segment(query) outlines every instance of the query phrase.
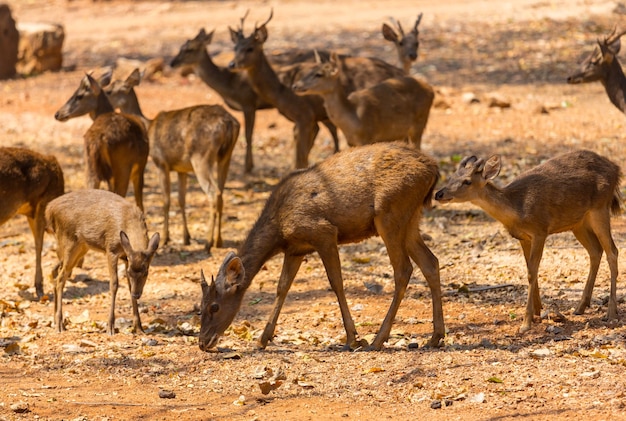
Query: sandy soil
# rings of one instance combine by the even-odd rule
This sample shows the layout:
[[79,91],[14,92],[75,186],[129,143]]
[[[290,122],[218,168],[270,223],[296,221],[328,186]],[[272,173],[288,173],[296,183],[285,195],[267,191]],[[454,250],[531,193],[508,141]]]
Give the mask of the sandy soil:
[[[440,350],[423,346],[432,333],[430,292],[417,269],[397,317],[391,337],[382,352],[337,352],[344,335],[339,309],[318,256],[310,255],[300,270],[281,315],[275,340],[263,352],[254,349],[254,340],[265,326],[283,259],[272,258],[253,282],[240,313],[215,352],[203,353],[197,345],[200,268],[214,274],[227,252],[236,248],[251,227],[273,187],[292,167],[291,124],[273,110],[258,112],[254,143],[256,167],[252,175],[243,174],[244,146],[243,136],[235,149],[225,196],[224,247],[207,254],[201,241],[183,246],[179,212],[174,199],[171,214],[173,243],[159,249],[140,303],[146,335],[130,334],[131,302],[124,282],[117,297],[118,334],[109,338],[104,329],[109,308],[108,277],[104,256],[92,252],[66,287],[63,301],[69,330],[59,335],[53,327],[53,303],[34,299],[34,244],[24,217],[15,217],[0,228],[0,419],[101,420],[151,419],[271,420],[366,419],[493,419],[624,419],[626,350],[624,321],[604,322],[608,292],[608,267],[603,261],[590,310],[580,316],[573,314],[587,276],[588,260],[585,252],[570,233],[549,237],[540,270],[540,284],[546,317],[524,336],[517,333],[524,311],[527,289],[525,264],[518,243],[496,222],[471,205],[438,206],[424,215],[423,229],[432,239],[427,243],[440,260],[447,336]],[[301,47],[331,48],[354,54],[378,56],[395,64],[395,53],[380,35],[380,24],[393,16],[408,26],[420,11],[425,13],[420,26],[420,56],[412,71],[437,88],[437,105],[432,111],[422,148],[439,161],[444,181],[460,155],[500,153],[505,161],[499,184],[553,155],[577,148],[589,148],[622,163],[626,157],[623,145],[624,115],[610,104],[600,84],[569,86],[564,81],[601,35],[626,22],[625,16],[614,12],[617,2],[600,0],[535,0],[369,1],[141,1],[31,0],[10,4],[17,22],[55,21],[66,28],[64,71],[0,82],[0,145],[24,146],[56,155],[64,168],[67,191],[83,188],[82,135],[91,123],[86,117],[59,124],[52,116],[77,87],[83,72],[114,64],[119,57],[142,60],[157,57],[173,58],[181,44],[203,27],[217,30],[210,52],[225,63],[233,50],[227,31],[250,8],[247,28],[265,20],[274,7],[267,50]],[[390,303],[393,286],[392,271],[382,242],[376,238],[340,249],[347,298],[360,335],[368,340],[375,334]],[[197,78],[158,74],[137,89],[144,112],[151,118],[159,111],[203,103],[222,103],[221,98]],[[154,165],[148,164],[144,197],[150,233],[162,227],[161,196]],[[207,199],[193,179],[188,198],[189,227],[194,240],[205,238]],[[53,293],[49,272],[56,262],[54,237],[46,235],[44,251],[45,291]],[[318,162],[332,153],[332,139],[322,130],[310,157]],[[281,370],[287,379],[275,390],[263,395],[259,384]],[[615,242],[621,250],[626,242],[626,225],[622,216],[612,219]],[[493,95],[510,102],[510,108],[489,107]],[[618,291],[620,313],[625,312],[621,282]],[[173,400],[158,397],[163,390],[175,392]],[[115,72],[123,78],[131,70],[124,66]]]

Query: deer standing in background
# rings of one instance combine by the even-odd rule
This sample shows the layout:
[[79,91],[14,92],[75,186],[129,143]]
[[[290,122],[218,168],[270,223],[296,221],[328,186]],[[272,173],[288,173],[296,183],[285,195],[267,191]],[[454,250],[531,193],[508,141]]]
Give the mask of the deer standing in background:
[[295,164],[296,168],[304,168],[308,166],[308,156],[319,129],[317,122],[328,120],[322,98],[315,96],[298,96],[287,86],[283,84],[271,66],[263,50],[263,45],[268,37],[266,25],[272,18],[273,12],[265,23],[255,29],[250,36],[245,37],[243,33],[243,24],[245,17],[241,19],[241,28],[235,30],[230,28],[231,38],[235,45],[235,58],[229,63],[229,68],[236,71],[244,71],[247,75],[253,88],[261,98],[275,106],[281,114],[294,123],[294,135],[296,153]]
[[[241,72],[234,72],[216,65],[212,60],[206,49],[211,43],[214,31],[207,34],[202,28],[195,38],[188,40],[182,45],[177,55],[171,62],[172,67],[184,65],[190,65],[194,67],[196,73],[206,84],[217,92],[231,109],[243,112],[246,143],[245,171],[249,174],[254,166],[252,151],[252,138],[256,114],[256,110],[275,108],[270,102],[261,98],[253,88],[245,74]],[[338,142],[337,129],[328,121],[321,121],[328,129],[333,139],[336,151],[338,151]]]
[[182,215],[183,223],[184,245],[190,245],[190,239],[185,210],[185,199],[188,173],[193,172],[196,176],[201,187],[211,202],[209,232],[206,247],[209,251],[214,244],[217,248],[222,246],[221,227],[223,208],[223,193],[228,173],[232,153],[239,135],[240,123],[220,105],[199,105],[181,109],[161,112],[152,120],[145,117],[142,112],[134,89],[140,82],[141,76],[136,68],[125,81],[115,81],[105,89],[111,103],[125,113],[139,116],[146,124],[150,146],[150,155],[159,170],[160,182],[163,193],[164,243],[169,242],[169,215],[171,186],[170,171],[176,171],[178,176],[178,201]]
[[64,180],[62,170],[56,158],[52,155],[46,156],[25,148],[7,147],[0,147],[0,225],[5,223],[12,217],[17,214],[25,215],[34,238],[36,255],[35,276],[35,287],[37,296],[41,298],[44,294],[41,256],[42,252],[45,227],[45,208],[50,201],[64,193]]
[[391,42],[395,45],[401,67],[403,68],[406,75],[409,75],[412,62],[415,62],[418,56],[419,40],[419,33],[418,26],[422,18],[422,14],[420,12],[412,29],[408,34],[405,34],[399,21],[394,20],[398,28],[399,34],[395,32],[393,28],[384,22],[382,28],[382,33],[385,39]]
[[106,96],[102,91],[102,87],[110,83],[110,73],[103,76],[98,83],[92,76],[87,75],[82,79],[78,88],[68,100],[55,114],[55,119],[64,122],[72,118],[88,114],[94,119],[93,123],[84,135],[84,150],[87,167],[87,187],[97,189],[103,180],[107,183],[109,190],[122,196],[126,195],[129,183],[132,180],[136,205],[143,210],[143,200],[144,170],[148,159],[149,147],[147,136],[142,122],[138,117],[124,114],[115,113],[113,108]]
[[236,254],[231,252],[225,258],[214,281],[209,285],[202,279],[201,331],[199,337],[199,345],[202,350],[208,350],[216,345],[220,335],[228,328],[238,312],[245,294],[253,279],[269,258],[284,252],[284,261],[271,316],[257,344],[263,349],[273,337],[280,311],[298,270],[307,254],[317,252],[322,260],[331,286],[338,299],[346,334],[345,350],[355,344],[357,333],[345,296],[338,249],[338,244],[355,243],[379,234],[386,246],[394,273],[395,289],[392,303],[376,337],[369,348],[379,350],[388,338],[394,319],[405,293],[413,268],[411,260],[417,264],[426,279],[432,294],[434,331],[429,344],[436,347],[445,335],[438,260],[425,244],[420,234],[419,225],[424,205],[429,207],[439,175],[436,162],[409,144],[397,142],[375,144],[347,150],[334,155],[308,169],[292,172],[279,183],[267,201],[261,214]]
[[592,151],[580,150],[559,155],[520,175],[505,187],[498,187],[492,181],[498,175],[501,168],[500,156],[494,155],[485,161],[474,156],[463,159],[456,173],[452,175],[444,187],[436,193],[435,199],[443,203],[468,201],[484,209],[488,214],[502,223],[513,237],[520,241],[527,265],[529,288],[525,317],[519,333],[530,330],[533,316],[540,316],[541,304],[538,283],[538,271],[546,238],[549,234],[571,231],[588,252],[590,260],[590,268],[582,298],[574,313],[582,314],[589,305],[603,250],[606,254],[611,276],[610,295],[607,316],[609,321],[617,318],[616,282],[618,274],[618,250],[611,236],[610,215],[619,213],[621,209],[620,185],[621,173],[620,167]]
[[308,95],[312,94],[319,95],[324,99],[324,105],[331,120],[344,134],[349,145],[358,146],[380,141],[409,140],[420,149],[422,136],[427,123],[435,92],[428,84],[407,76],[391,78],[371,87],[346,94],[340,81],[341,69],[338,56],[333,53],[328,61],[322,63],[318,56],[318,63],[314,66],[292,87],[297,94]]
[[578,72],[568,77],[567,82],[571,84],[586,83],[600,81],[604,87],[607,94],[611,102],[624,113],[626,113],[626,78],[617,57],[620,50],[621,44],[620,37],[626,33],[626,30],[618,32],[614,29],[603,41],[598,40],[598,45],[594,50],[583,62]]
[[141,297],[147,278],[150,264],[158,248],[160,237],[157,232],[148,240],[146,223],[142,210],[118,195],[104,190],[82,189],[62,195],[49,203],[45,213],[48,230],[56,235],[59,262],[52,272],[55,282],[55,323],[59,332],[64,330],[62,306],[62,298],[65,282],[71,275],[73,269],[91,248],[106,254],[109,269],[111,304],[108,322],[107,333],[112,336],[115,331],[115,302],[119,284],[117,269],[119,259],[124,262],[132,303],[134,317],[133,332],[142,331],[137,301]]

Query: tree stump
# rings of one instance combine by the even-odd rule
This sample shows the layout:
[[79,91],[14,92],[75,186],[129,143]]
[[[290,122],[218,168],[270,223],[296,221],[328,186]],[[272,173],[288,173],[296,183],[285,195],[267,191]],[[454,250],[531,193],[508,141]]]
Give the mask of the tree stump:
[[0,80],[13,77],[16,73],[16,64],[18,60],[18,53],[19,33],[16,28],[16,24],[11,14],[11,11],[8,5],[4,4],[0,4]]
[[62,50],[64,39],[64,29],[62,25],[45,23],[20,23],[18,26],[20,37],[17,70],[19,73],[27,75],[44,72],[49,70],[54,71],[60,70],[62,66]]

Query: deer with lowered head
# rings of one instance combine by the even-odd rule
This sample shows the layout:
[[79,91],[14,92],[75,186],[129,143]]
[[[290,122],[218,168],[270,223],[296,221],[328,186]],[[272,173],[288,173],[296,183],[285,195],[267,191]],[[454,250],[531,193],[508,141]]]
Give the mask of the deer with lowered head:
[[347,95],[340,81],[341,69],[338,56],[333,52],[328,61],[324,62],[318,57],[318,62],[293,85],[293,91],[300,95],[320,95],[323,99],[328,116],[342,131],[349,145],[356,146],[382,141],[390,141],[406,139],[420,148],[422,136],[427,123],[435,92],[428,84],[408,76],[391,78],[369,88],[359,90]]
[[176,170],[178,177],[178,201],[182,215],[184,245],[190,244],[190,237],[185,210],[185,201],[188,173],[194,173],[201,187],[211,202],[211,209],[209,217],[209,232],[206,245],[208,251],[214,244],[217,248],[222,246],[221,226],[223,210],[223,193],[228,173],[232,153],[239,135],[240,123],[220,105],[198,105],[176,110],[159,112],[152,121],[145,117],[140,107],[134,88],[140,83],[141,77],[139,70],[135,69],[124,81],[114,81],[104,89],[113,106],[125,113],[139,116],[146,125],[150,146],[150,156],[158,169],[160,182],[163,193],[164,243],[169,242],[169,217],[171,182],[169,173]]
[[53,276],[55,280],[55,321],[58,332],[64,331],[62,304],[62,296],[65,282],[71,275],[73,269],[89,250],[95,250],[106,254],[109,269],[111,305],[108,322],[107,333],[111,335],[115,334],[115,302],[119,284],[117,268],[120,259],[124,262],[131,298],[134,317],[133,332],[142,331],[137,301],[141,297],[147,278],[150,264],[159,245],[160,236],[157,232],[148,240],[146,223],[142,211],[135,205],[110,191],[91,189],[82,189],[62,195],[49,203],[45,212],[47,229],[56,236],[59,262],[53,270]]
[[50,201],[64,193],[64,181],[62,169],[55,157],[51,155],[43,155],[39,153],[25,148],[11,147],[0,147],[0,211],[0,225],[5,223],[16,214],[26,215],[35,243],[35,287],[37,296],[41,298],[44,294],[41,256],[42,252],[45,228],[45,208]]
[[285,254],[273,309],[268,322],[258,342],[258,347],[265,348],[274,335],[280,311],[295,277],[306,255],[316,251],[322,260],[332,289],[338,299],[346,335],[345,350],[356,344],[357,331],[346,300],[337,245],[358,242],[379,234],[386,246],[394,274],[395,289],[392,302],[378,333],[369,348],[379,351],[389,336],[393,321],[403,298],[413,269],[412,260],[420,268],[431,290],[434,332],[429,342],[434,347],[445,336],[438,260],[423,241],[419,227],[423,207],[430,204],[439,175],[437,163],[412,145],[401,142],[373,144],[340,152],[309,168],[292,172],[278,184],[268,199],[258,219],[236,253],[230,252],[224,260],[215,279],[209,284],[201,277],[202,290],[200,348],[206,351],[215,346],[219,338],[232,322],[239,310],[244,296],[253,279],[268,259],[280,253]]
[[621,211],[620,183],[621,175],[620,167],[609,160],[591,151],[580,150],[559,155],[521,174],[506,186],[500,187],[493,183],[501,168],[501,158],[495,154],[486,160],[471,156],[462,160],[456,173],[452,175],[444,187],[436,193],[435,197],[440,203],[459,202],[470,202],[484,209],[488,214],[502,223],[513,237],[519,240],[524,254],[528,273],[529,289],[525,317],[519,333],[530,330],[533,316],[540,316],[541,304],[538,282],[538,270],[547,236],[554,233],[571,231],[588,252],[590,260],[590,269],[581,300],[576,309],[575,314],[582,314],[591,302],[591,297],[602,254],[606,252],[611,278],[610,294],[607,315],[609,321],[617,318],[616,282],[618,274],[618,250],[611,235],[610,216]]
[[417,18],[413,27],[412,30],[405,34],[400,22],[394,19],[394,21],[398,29],[398,33],[390,26],[386,23],[383,23],[382,28],[382,32],[384,39],[393,43],[396,49],[400,63],[406,75],[409,75],[412,63],[416,61],[418,56],[419,40],[419,33],[418,26],[422,18],[422,13],[420,13]]
[[[231,109],[243,112],[246,143],[245,172],[250,173],[254,166],[252,151],[252,138],[256,115],[256,110],[274,108],[273,103],[261,97],[252,86],[246,74],[241,72],[233,72],[226,68],[221,67],[215,64],[206,49],[213,39],[214,31],[207,33],[202,28],[194,38],[186,41],[181,47],[175,58],[171,61],[171,66],[176,67],[184,65],[190,65],[194,67],[196,73],[206,84],[217,92]],[[338,138],[337,131],[334,125],[326,119],[321,122],[326,126],[333,139],[336,151],[338,151]],[[290,62],[305,59],[309,55],[283,54],[281,58]],[[275,69],[281,79],[285,77],[280,69]],[[269,55],[270,61],[275,56]]]
[[89,73],[82,79],[77,89],[64,105],[55,114],[55,119],[64,122],[72,118],[88,114],[92,117],[93,123],[84,135],[84,151],[87,168],[87,187],[92,188],[99,188],[101,181],[107,182],[109,190],[122,196],[126,195],[129,183],[132,180],[136,205],[143,210],[143,200],[144,170],[147,162],[149,151],[149,145],[144,126],[138,117],[130,115],[116,113],[113,107],[102,90],[102,86],[106,86],[110,82],[111,74],[107,72],[97,82]]
[[598,44],[591,54],[584,60],[577,72],[567,78],[567,82],[571,84],[588,83],[598,81],[602,83],[609,98],[613,105],[626,114],[626,77],[617,58],[621,45],[621,36],[625,34],[626,30],[618,32],[615,28],[609,35],[602,40],[597,41]]

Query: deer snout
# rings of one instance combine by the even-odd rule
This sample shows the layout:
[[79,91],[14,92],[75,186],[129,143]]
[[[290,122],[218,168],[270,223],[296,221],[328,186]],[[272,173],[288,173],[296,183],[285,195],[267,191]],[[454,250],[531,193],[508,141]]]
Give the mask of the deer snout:
[[60,111],[58,111],[54,114],[54,118],[58,121],[59,121],[63,122],[68,120],[67,116],[63,115]]
[[438,201],[444,202],[445,201],[450,201],[446,199],[445,198],[445,193],[444,189],[440,189],[442,190],[437,191],[435,195],[435,199]]
[[231,71],[232,70],[236,69],[237,65],[236,67],[236,62],[233,60],[229,62],[228,67]]

